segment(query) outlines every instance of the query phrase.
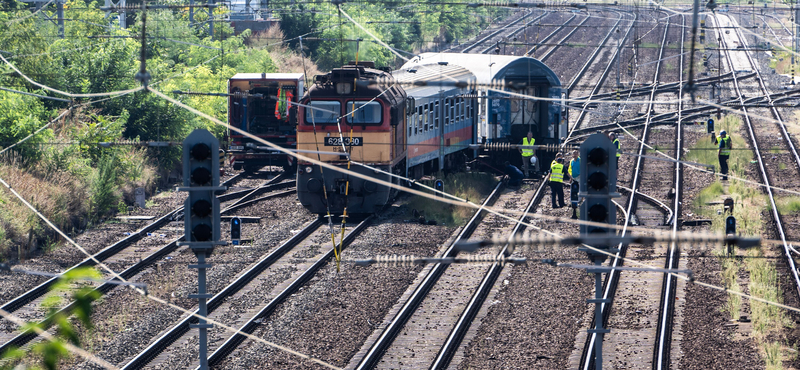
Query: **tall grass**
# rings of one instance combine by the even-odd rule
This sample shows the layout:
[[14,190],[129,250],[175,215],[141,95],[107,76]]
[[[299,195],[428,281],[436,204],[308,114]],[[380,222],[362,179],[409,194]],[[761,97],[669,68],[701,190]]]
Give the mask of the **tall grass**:
[[[746,149],[748,146],[746,140],[738,134],[742,121],[738,116],[728,115],[717,122],[715,128],[719,133],[723,128],[732,139],[732,148],[731,155],[728,160],[729,174],[739,177],[745,172],[753,158],[752,151]],[[686,160],[715,166],[715,170],[719,173],[718,144],[713,144],[710,135],[698,140],[696,145],[685,156]]]

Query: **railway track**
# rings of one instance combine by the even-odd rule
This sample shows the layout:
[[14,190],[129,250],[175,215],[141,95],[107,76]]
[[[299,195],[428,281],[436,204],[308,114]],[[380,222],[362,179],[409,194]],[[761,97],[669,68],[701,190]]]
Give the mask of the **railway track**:
[[[265,318],[288,297],[296,293],[299,288],[315,275],[321,266],[330,262],[333,256],[333,248],[316,256],[314,263],[306,263],[306,270],[287,281],[288,285],[262,307],[250,307],[243,316],[234,315],[235,310],[230,307],[245,296],[258,294],[262,290],[260,286],[268,281],[269,274],[274,274],[283,266],[291,263],[292,253],[311,248],[322,235],[329,234],[328,226],[321,217],[307,225],[292,237],[242,273],[212,298],[208,301],[208,318],[237,327],[248,335],[258,325],[257,321]],[[163,366],[173,360],[176,351],[169,351],[170,346],[178,342],[178,351],[182,350],[181,346],[192,341],[197,334],[190,330],[190,325],[198,322],[195,316],[186,316],[175,324],[125,365],[122,369],[139,369],[148,366]],[[246,338],[240,334],[235,334],[222,330],[216,330],[210,334],[211,342],[224,342],[221,346],[213,347],[214,351],[209,358],[209,364],[213,366],[235,349]],[[344,241],[345,248],[373,221],[373,217],[368,217],[356,225],[352,225]],[[269,285],[279,286],[273,282]]]
[[[528,17],[532,16],[535,12],[531,11],[526,11],[523,15],[516,19],[511,20],[507,23],[498,25],[498,29],[491,31],[486,35],[482,36],[480,35],[476,37],[476,40],[468,44],[465,48],[464,44],[453,46],[446,51],[450,52],[470,53],[482,45],[492,45],[486,48],[492,48],[500,40],[507,36],[503,33],[508,32],[508,29],[521,22]],[[543,17],[548,13],[545,12],[534,20],[529,22],[528,25]],[[525,27],[525,26],[517,28],[517,32]],[[479,53],[487,53],[483,50],[489,50],[485,48]]]
[[[178,250],[177,242],[182,239],[182,233],[177,230],[165,233],[177,235],[165,244],[161,244],[158,240],[145,239],[172,221],[180,218],[183,207],[178,207],[135,233],[93,255],[98,260],[120,272],[120,276],[127,280],[132,278],[166,256]],[[48,319],[39,307],[49,289],[59,278],[53,278],[5,304],[2,308],[29,321],[38,321],[49,326]],[[222,201],[228,202],[227,206],[222,212],[223,214],[231,212],[256,200],[252,199],[256,195],[272,191],[269,197],[278,197],[287,195],[294,190],[282,190],[292,186],[292,182],[288,181],[280,182],[285,176],[277,176],[256,189],[236,192],[217,196]],[[0,353],[12,347],[20,347],[39,337],[35,333],[12,331],[0,333]],[[117,279],[104,273],[111,282],[94,284],[96,291],[103,295],[115,288]],[[55,313],[69,315],[74,307],[75,302],[69,302]],[[94,265],[94,261],[89,258],[67,270],[71,271],[83,267]],[[232,183],[237,179],[230,179],[227,183]]]
[[[784,225],[783,218],[778,210],[770,180],[770,175],[764,162],[764,158],[759,143],[759,137],[769,135],[769,130],[775,130],[775,127],[767,128],[768,125],[754,122],[748,114],[749,110],[745,105],[744,100],[741,96],[741,88],[738,79],[734,79],[733,84],[734,89],[740,100],[744,114],[744,119],[752,148],[757,162],[760,176],[765,186],[764,188],[771,206],[770,212],[775,224],[777,235],[781,241],[784,257],[791,273],[795,288],[800,294],[800,276],[798,276],[797,264],[787,241],[787,230]],[[778,123],[776,125],[783,139],[781,145],[787,149],[798,171],[800,171],[800,161],[793,141],[786,131],[785,126],[777,109],[773,107],[769,110]],[[758,84],[765,94],[769,94],[766,85],[761,77],[760,72],[750,53],[746,53],[748,60],[758,75]],[[729,50],[725,55],[729,67],[733,65]],[[737,38],[746,46],[746,42],[737,29]],[[722,45],[729,49],[726,38],[722,37]],[[719,20],[715,19],[718,25]]]
[[[603,320],[603,327],[614,327],[613,331],[605,336],[604,343],[606,347],[603,366],[617,366],[614,359],[620,358],[638,368],[648,366],[636,360],[634,354],[651,347],[653,343],[644,341],[649,335],[650,331],[645,317],[645,330],[628,326],[631,319],[620,313],[612,317],[612,303],[617,302],[617,306],[625,304],[625,308],[619,311],[630,312],[631,308],[624,302],[632,302],[633,307],[646,307],[640,311],[653,310],[648,304],[654,305],[660,284],[654,279],[643,279],[642,274],[622,274],[617,270],[613,270],[606,275],[602,297],[606,303],[601,304],[601,317],[594,317],[589,327],[595,327],[595,320]],[[631,176],[631,192],[626,202],[623,225],[621,236],[627,235],[629,225],[645,222],[658,224],[658,220],[651,217],[637,217],[638,221],[634,221],[634,217],[640,209],[637,192],[644,182],[657,193],[666,193],[660,178],[668,164],[656,160],[646,166],[642,155],[646,154],[646,143],[655,139],[651,133],[650,121],[654,112],[654,102],[657,95],[657,87],[661,78],[662,62],[672,21],[671,16],[665,25],[655,66],[655,70],[645,116],[645,124],[642,130]],[[579,369],[594,369],[596,333],[586,334]],[[653,246],[619,246],[619,250],[610,263],[611,267],[621,266],[623,259],[629,254],[638,256],[651,252]],[[662,144],[672,143],[675,138],[661,137],[656,139]],[[664,263],[654,262],[660,265],[654,267],[660,267]]]
[[[433,266],[420,286],[415,287],[389,322],[380,332],[373,335],[374,341],[364,346],[359,354],[350,363],[349,368],[365,369],[378,368],[393,368],[408,366],[416,368],[425,367],[440,369],[450,367],[453,360],[462,361],[466,356],[468,338],[474,337],[478,329],[477,320],[486,315],[485,311],[488,307],[486,300],[497,287],[498,277],[503,274],[503,266],[494,263],[488,270],[471,268],[464,266]],[[521,220],[538,208],[545,193],[543,182],[537,188],[534,194],[521,210],[524,210]],[[525,229],[520,222],[508,226],[507,235],[516,236]],[[484,237],[491,234],[484,221],[475,233]],[[486,253],[492,255],[502,255],[508,253],[503,246]],[[590,61],[582,66],[584,71],[590,67],[598,53],[594,52]],[[431,343],[442,343],[438,350],[431,349]],[[574,82],[585,74],[579,73]],[[601,79],[597,85],[603,85]],[[437,328],[432,333],[430,328]]]
[[[383,327],[381,331],[364,345],[361,351],[352,359],[349,367],[357,369],[371,369],[376,367],[384,357],[386,352],[394,343],[401,331],[406,330],[406,326],[413,316],[418,315],[417,311],[434,287],[440,286],[439,280],[451,266],[444,264],[435,264],[429,268],[425,276],[419,284],[411,289],[412,292],[400,309],[395,312],[389,323]],[[469,239],[482,222],[485,212],[478,209],[442,255],[443,258],[454,257],[459,253],[455,248],[456,243]],[[492,206],[500,196],[502,190],[502,186],[499,182],[483,203],[481,208]],[[403,353],[395,356],[403,356],[405,360],[411,358]],[[404,366],[410,366],[409,362],[403,362]],[[421,336],[426,333],[413,333]],[[421,355],[415,362],[423,359]],[[432,360],[432,356],[428,353],[428,358]],[[433,361],[429,361],[425,366]]]

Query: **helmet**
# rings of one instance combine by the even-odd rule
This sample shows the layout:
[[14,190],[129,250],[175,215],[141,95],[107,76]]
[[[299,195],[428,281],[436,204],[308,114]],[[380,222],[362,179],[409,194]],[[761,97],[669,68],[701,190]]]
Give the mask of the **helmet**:
[[721,130],[720,133],[720,135],[724,135],[727,134],[725,130]]
[[531,156],[530,159],[530,163],[532,164],[536,164],[537,160],[536,156]]

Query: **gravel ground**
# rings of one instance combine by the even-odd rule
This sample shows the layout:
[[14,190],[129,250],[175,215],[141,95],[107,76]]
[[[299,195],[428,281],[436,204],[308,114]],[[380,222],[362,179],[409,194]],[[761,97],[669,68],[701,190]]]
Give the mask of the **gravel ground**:
[[[305,288],[284,303],[253,334],[338,366],[345,366],[416,276],[421,267],[391,267],[383,266],[355,267],[350,261],[342,264],[341,272],[337,273],[333,264],[323,267]],[[349,260],[384,254],[396,254],[433,255],[453,232],[453,228],[438,226],[427,226],[404,222],[410,218],[410,210],[404,206],[391,209],[374,226],[370,226],[343,254],[343,259]],[[322,367],[282,352],[278,352],[259,343],[246,341],[219,368],[243,369],[256,368],[286,368],[301,369]]]
[[[673,355],[673,359],[679,357],[678,369],[759,369],[764,367],[764,363],[757,351],[754,340],[749,337],[734,336],[737,330],[735,326],[724,326],[730,323],[729,316],[722,311],[727,298],[726,293],[713,290],[694,284],[686,284],[686,297],[683,303],[683,322],[681,336],[680,352],[678,356]],[[688,255],[687,267],[692,270],[697,280],[719,286],[722,285],[721,264],[717,258],[703,257],[699,251],[688,248],[683,248]],[[713,175],[687,169],[684,178],[684,220],[694,219],[699,216],[691,214],[692,201],[702,189],[715,180]],[[692,148],[698,139],[706,135],[702,127],[688,126],[684,132],[685,148]],[[708,225],[699,227],[683,227],[688,231],[708,231]]]
[[[529,262],[525,265],[505,267],[487,302],[479,316],[481,323],[470,342],[462,344],[463,360],[458,364],[450,364],[460,369],[485,369],[492,368],[515,369],[538,368],[544,369],[567,368],[568,358],[572,350],[575,336],[580,329],[581,317],[587,308],[585,300],[593,290],[593,278],[578,269],[559,268],[535,262],[545,258],[582,263],[587,261],[585,254],[567,246],[556,248],[539,248],[520,249],[514,252],[514,257],[527,257]],[[547,222],[532,215],[530,222],[536,226],[565,236],[577,233],[577,224]],[[571,208],[555,209],[550,208],[549,190],[545,189],[545,195],[534,213],[552,216],[568,217],[571,213]]]
[[[163,330],[171,325],[182,316],[182,312],[168,308],[126,289],[115,289],[96,304],[92,317],[95,328],[91,331],[82,331],[81,335],[86,337],[88,345],[99,356],[114,364],[121,365],[127,362]],[[284,240],[292,235],[292,230],[296,230],[313,218],[306,210],[297,204],[293,196],[287,196],[258,203],[242,210],[236,215],[249,215],[254,214],[271,215],[273,210],[279,210],[280,218],[267,216],[258,224],[243,224],[243,238],[254,240],[251,248],[244,249],[231,246],[218,247],[208,261],[214,265],[208,272],[208,292],[213,294],[224,288],[234,276]],[[184,248],[180,249],[162,259],[132,280],[148,284],[148,293],[185,309],[195,309],[197,300],[187,298],[188,294],[196,293],[196,272],[185,267],[191,263],[196,263],[196,258],[192,252]],[[83,363],[75,367],[90,368],[94,365]],[[229,238],[226,231],[222,235],[223,239]]]

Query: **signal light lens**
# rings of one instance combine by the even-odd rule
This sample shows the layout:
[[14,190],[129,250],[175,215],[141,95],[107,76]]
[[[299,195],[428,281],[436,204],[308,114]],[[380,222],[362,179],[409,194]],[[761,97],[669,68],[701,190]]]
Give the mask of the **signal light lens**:
[[608,178],[604,173],[600,172],[593,172],[587,179],[587,184],[592,188],[598,190],[605,188],[608,184]]
[[199,200],[192,205],[192,212],[198,217],[206,217],[210,215],[212,211],[212,205],[206,200]]
[[608,209],[604,206],[600,204],[594,204],[589,208],[588,215],[588,219],[595,222],[605,222],[608,215]]
[[204,224],[200,224],[195,226],[193,230],[194,240],[203,242],[211,240],[212,236],[212,230],[210,225]]
[[597,147],[589,151],[587,161],[596,166],[600,166],[604,164],[608,161],[608,155],[607,151],[601,148]]
[[204,167],[199,167],[192,171],[191,180],[193,181],[191,182],[201,185],[209,183],[211,181],[212,177],[210,170]]
[[202,161],[206,160],[211,157],[211,149],[207,144],[203,143],[199,143],[194,145],[191,149],[190,153],[193,159],[198,161]]

